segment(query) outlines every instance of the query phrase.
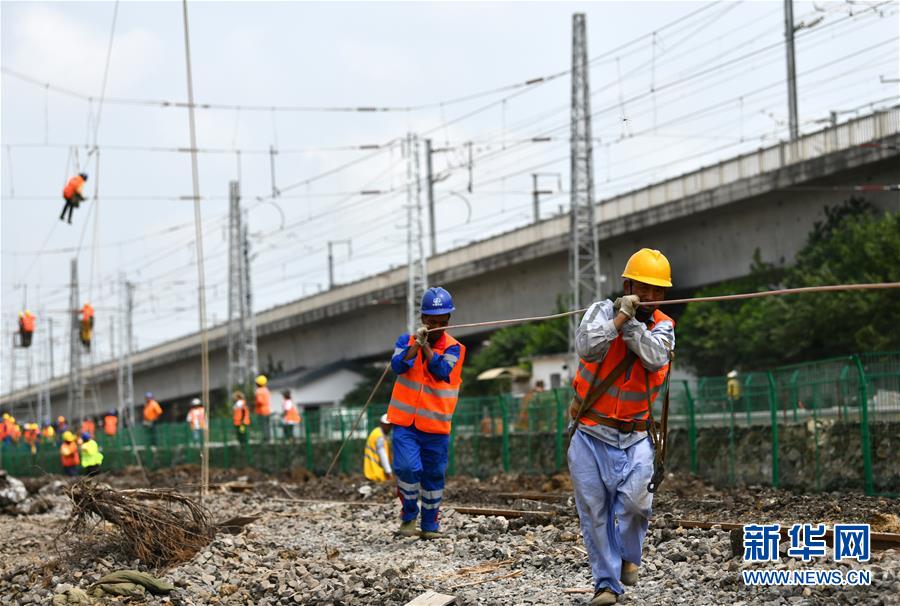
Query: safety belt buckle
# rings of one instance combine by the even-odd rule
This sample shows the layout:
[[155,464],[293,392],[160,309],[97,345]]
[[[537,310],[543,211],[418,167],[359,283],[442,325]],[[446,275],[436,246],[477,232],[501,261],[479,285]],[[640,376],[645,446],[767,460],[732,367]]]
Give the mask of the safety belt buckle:
[[635,428],[635,424],[632,420],[631,422],[624,422],[620,425],[619,429],[620,433],[624,433],[629,434],[634,432]]

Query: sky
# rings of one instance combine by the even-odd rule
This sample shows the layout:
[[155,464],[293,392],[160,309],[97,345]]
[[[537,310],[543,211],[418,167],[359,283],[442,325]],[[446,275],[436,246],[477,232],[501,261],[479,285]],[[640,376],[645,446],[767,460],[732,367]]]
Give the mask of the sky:
[[[532,173],[539,173],[543,218],[567,209],[572,13],[586,14],[594,149],[595,198],[603,199],[770,144],[787,136],[783,2],[722,0],[717,2],[480,3],[192,2],[188,5],[193,82],[195,110],[209,324],[221,323],[227,316],[227,197],[229,180],[239,180],[249,225],[254,310],[259,311],[327,289],[327,242],[335,243],[335,282],[345,283],[406,263],[407,159],[400,144],[409,134],[432,139],[439,253],[532,222]],[[77,257],[81,300],[97,308],[94,361],[106,360],[122,345],[122,278],[135,283],[134,335],[138,349],[198,330],[197,285],[188,110],[171,104],[188,99],[181,2],[2,2],[0,109],[0,310],[3,330],[0,393],[27,382],[25,356],[9,354],[16,313],[26,306],[38,316],[38,330],[30,356],[33,382],[49,375],[49,319],[53,319],[53,371],[66,371],[70,261]],[[834,111],[839,122],[898,102],[898,1],[794,3],[800,127],[804,133],[823,128]],[[88,173],[87,202],[76,211],[73,226],[59,222],[62,186],[78,169]],[[389,108],[393,111],[333,111],[361,107]]]

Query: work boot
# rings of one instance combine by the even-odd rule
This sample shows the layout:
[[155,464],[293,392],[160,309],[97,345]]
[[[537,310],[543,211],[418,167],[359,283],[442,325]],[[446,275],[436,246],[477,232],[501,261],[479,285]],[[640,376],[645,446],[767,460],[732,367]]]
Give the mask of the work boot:
[[436,539],[447,538],[446,534],[437,530],[432,531],[422,531],[419,537],[423,540],[431,540]]
[[617,603],[617,595],[608,588],[604,588],[596,592],[589,604],[589,606],[608,606]]
[[623,560],[622,565],[620,579],[623,584],[629,586],[637,585],[639,567],[636,564]]
[[402,522],[399,529],[398,528],[397,534],[406,537],[411,537],[420,535],[420,531],[416,526],[416,519],[405,522]]

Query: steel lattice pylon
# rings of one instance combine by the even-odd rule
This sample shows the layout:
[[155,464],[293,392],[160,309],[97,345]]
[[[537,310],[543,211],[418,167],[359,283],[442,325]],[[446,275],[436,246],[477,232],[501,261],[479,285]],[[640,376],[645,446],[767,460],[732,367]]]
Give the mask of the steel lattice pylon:
[[[574,309],[580,309],[600,297],[600,279],[598,233],[594,210],[594,192],[590,100],[589,71],[587,52],[586,21],[584,13],[574,13],[573,20],[571,123],[570,250],[569,266],[570,274],[570,290]],[[569,336],[570,351],[574,351],[574,336],[579,320],[578,316],[571,316]]]
[[407,292],[407,328],[411,335],[420,323],[419,318],[419,303],[427,285],[427,274],[426,259],[424,251],[421,194],[421,185],[419,175],[419,143],[417,137],[411,134],[406,139],[405,150],[407,158],[407,235],[408,269]]
[[240,207],[240,191],[239,182],[232,180],[229,184],[229,290],[227,332],[228,366],[228,391],[237,385],[246,385],[257,368],[255,321],[252,316],[251,298],[249,284],[249,260],[247,236],[247,227],[243,224],[245,218]]

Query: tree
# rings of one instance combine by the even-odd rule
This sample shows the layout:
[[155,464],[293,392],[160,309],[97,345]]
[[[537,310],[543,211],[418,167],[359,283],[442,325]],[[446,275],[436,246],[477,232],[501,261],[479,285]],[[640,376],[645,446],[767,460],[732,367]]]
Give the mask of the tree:
[[[466,396],[485,395],[497,392],[497,387],[493,382],[478,381],[477,376],[483,371],[497,367],[522,365],[521,360],[532,356],[564,352],[568,349],[568,336],[567,332],[568,318],[563,317],[550,320],[519,325],[501,329],[494,332],[481,348],[469,353],[463,371],[463,390]],[[562,298],[558,298],[557,313],[564,311],[565,307],[562,303]]]
[[[720,375],[733,368],[752,370],[858,352],[900,347],[900,292],[896,290],[834,292],[775,297],[725,303],[697,303],[688,305],[678,324],[679,354],[700,375]],[[851,198],[842,205],[826,209],[826,220],[815,225],[792,267],[782,270],[760,263],[757,254],[748,277],[701,290],[697,296],[845,283],[900,282],[900,213],[879,214],[862,198]]]

